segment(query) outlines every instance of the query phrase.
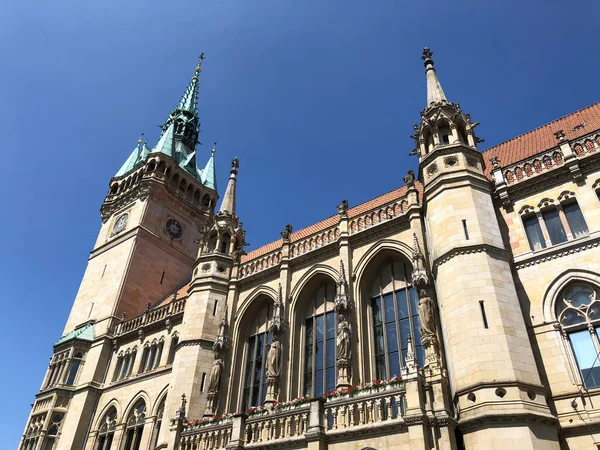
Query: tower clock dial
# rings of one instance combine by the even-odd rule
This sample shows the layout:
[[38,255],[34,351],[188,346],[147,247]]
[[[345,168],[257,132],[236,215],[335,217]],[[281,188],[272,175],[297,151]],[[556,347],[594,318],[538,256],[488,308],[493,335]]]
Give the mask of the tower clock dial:
[[177,239],[181,238],[182,234],[182,228],[180,224],[177,220],[173,219],[169,219],[166,223],[166,229],[169,234],[172,238]]
[[125,229],[128,219],[128,215],[129,214],[125,213],[118,218],[115,224],[113,229],[113,233],[116,234],[120,232]]

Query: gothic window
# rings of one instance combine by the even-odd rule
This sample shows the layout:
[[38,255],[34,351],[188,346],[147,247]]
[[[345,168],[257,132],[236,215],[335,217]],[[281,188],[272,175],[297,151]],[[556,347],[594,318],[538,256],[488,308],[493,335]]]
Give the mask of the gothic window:
[[336,381],[336,316],[334,309],[335,286],[332,281],[328,281],[316,289],[310,297],[308,317],[305,321],[304,364],[304,395],[316,397],[335,389]]
[[600,362],[597,357],[600,352],[599,330],[600,326],[600,303],[599,292],[597,288],[587,283],[576,282],[566,287],[561,293],[556,303],[556,312],[557,318],[571,345],[582,381],[586,389],[600,387]]
[[161,402],[157,410],[157,414],[153,432],[153,441],[152,450],[158,446],[158,440],[162,423],[164,413],[165,401],[166,396]]
[[226,235],[223,235],[221,243],[221,250],[220,248],[221,253],[226,254],[228,254],[228,249],[230,240],[230,236],[228,234],[224,234]]
[[75,381],[77,374],[83,358],[83,353],[79,352],[72,357],[68,374],[66,382],[66,385],[73,385]]
[[117,380],[119,376],[122,369],[123,361],[124,358],[122,352],[118,356],[112,380],[113,382]]
[[388,379],[401,374],[401,368],[404,364],[408,350],[408,337],[411,336],[416,359],[422,367],[424,363],[424,350],[421,345],[420,324],[418,313],[418,295],[416,289],[409,285],[410,268],[399,260],[395,259],[382,265],[371,288],[371,306],[374,328],[375,356],[375,369],[377,379]]
[[137,401],[129,415],[127,422],[124,450],[139,450],[144,428],[146,412],[146,405],[143,399]]
[[545,240],[537,216],[533,214],[523,218],[523,222],[525,227],[525,231],[528,239],[531,250],[535,251],[542,249],[546,247]]
[[21,448],[21,450],[32,450],[36,448],[39,440],[42,427],[43,423],[45,419],[45,415],[39,415],[32,418]]
[[578,238],[584,236],[588,234],[588,228],[580,208],[577,202],[573,201],[562,205],[563,210],[573,237],[574,238]]
[[551,242],[554,245],[562,243],[567,241],[567,236],[564,228],[562,224],[558,210],[553,207],[543,211],[542,214]]
[[244,385],[243,398],[243,409],[250,407],[255,407],[263,404],[266,396],[267,387],[266,384],[266,359],[270,345],[272,341],[272,334],[268,329],[269,307],[265,307],[257,316],[254,322],[251,326],[246,348]]
[[111,447],[113,440],[116,427],[116,422],[117,410],[113,405],[107,412],[104,416],[100,423],[97,444],[95,450],[111,450]]
[[178,336],[176,333],[172,336],[169,350],[169,354],[167,360],[167,364],[172,364],[174,360],[177,344],[178,346]]
[[48,431],[46,435],[46,440],[45,444],[43,448],[45,450],[52,450],[56,441],[59,430],[59,428],[65,414],[59,413],[54,413],[51,419],[51,423],[49,426]]
[[121,365],[119,374],[117,379],[122,379],[126,378],[131,375],[131,374],[136,357],[137,348],[134,348],[133,351],[127,350],[123,358]]

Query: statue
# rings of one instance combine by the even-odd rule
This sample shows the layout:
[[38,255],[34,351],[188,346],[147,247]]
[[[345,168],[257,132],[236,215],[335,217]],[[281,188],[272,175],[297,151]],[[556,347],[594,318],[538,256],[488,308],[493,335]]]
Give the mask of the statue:
[[267,378],[278,378],[280,374],[281,354],[281,345],[277,336],[274,333],[273,337],[273,341],[269,349],[267,357]]
[[342,202],[341,204],[337,206],[338,213],[339,213],[341,217],[347,217],[349,205],[347,200],[342,200]]
[[289,241],[290,237],[292,233],[292,226],[291,224],[287,224],[284,229],[284,230],[281,231],[281,235],[284,241]]
[[403,179],[407,187],[409,187],[409,188],[414,186],[415,179],[415,175],[413,170],[408,170],[407,174]]
[[436,332],[436,328],[433,307],[433,301],[427,294],[426,289],[421,289],[419,292],[418,313],[419,311],[421,333],[422,337],[429,337],[434,336]]
[[339,322],[337,330],[336,349],[336,356],[338,361],[343,360],[349,360],[351,353],[351,333],[349,324],[343,315],[339,315]]
[[209,375],[209,379],[208,392],[214,393],[218,392],[220,385],[220,380],[223,367],[223,361],[220,357],[219,353],[215,351],[214,361]]

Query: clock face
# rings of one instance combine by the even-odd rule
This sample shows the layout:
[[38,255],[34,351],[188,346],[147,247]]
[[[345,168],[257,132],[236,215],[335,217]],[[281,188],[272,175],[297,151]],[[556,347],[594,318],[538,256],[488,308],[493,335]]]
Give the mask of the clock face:
[[179,239],[182,235],[182,228],[178,221],[174,219],[169,219],[166,223],[166,229],[170,236],[175,239]]
[[113,230],[114,234],[116,234],[120,232],[124,229],[125,229],[128,219],[128,215],[129,214],[125,213],[118,218],[114,226]]

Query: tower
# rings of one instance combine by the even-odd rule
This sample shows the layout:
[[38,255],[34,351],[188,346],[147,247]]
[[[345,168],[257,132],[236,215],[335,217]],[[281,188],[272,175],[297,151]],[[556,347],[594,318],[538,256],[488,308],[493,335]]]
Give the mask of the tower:
[[[471,121],[470,114],[464,114],[459,104],[448,101],[437,77],[430,49],[424,49],[423,55],[427,82],[427,107],[422,111],[420,124],[415,126],[416,153],[419,157],[419,176],[424,185],[424,212],[432,267],[435,280],[451,387],[466,448],[496,448],[498,441],[504,446],[536,449],[559,448],[553,420],[549,411],[515,288],[510,266],[510,253],[504,247],[492,199],[490,184],[484,174],[484,162],[477,148],[478,139],[473,131],[478,124]],[[502,423],[509,421],[513,424],[509,434],[503,428]]]
[[[219,210],[201,233],[197,258],[195,262],[186,302],[186,309],[180,333],[178,348],[174,361],[165,413],[170,417],[176,416],[179,407],[181,395],[185,394],[188,404],[187,412],[190,417],[215,416],[219,402],[219,389],[222,383],[228,345],[228,296],[231,286],[232,272],[242,253],[245,245],[245,232],[236,214],[236,186],[239,163],[236,157],[232,162],[229,180]],[[166,444],[174,439],[168,435],[175,429],[163,429],[159,441]]]
[[[198,169],[196,163],[196,147],[199,130],[199,118],[197,109],[198,83],[203,55],[183,96],[164,123],[158,143],[151,149],[140,138],[130,155],[109,183],[109,191],[101,207],[102,224],[82,281],[61,338],[55,345],[49,368],[31,415],[30,423],[40,418],[42,429],[50,429],[55,417],[60,417],[61,438],[57,450],[76,448],[86,439],[90,421],[112,356],[112,332],[122,318],[135,316],[190,279],[196,258],[200,231],[211,221],[217,197],[213,152],[203,170]],[[46,409],[39,415],[40,404]]]

